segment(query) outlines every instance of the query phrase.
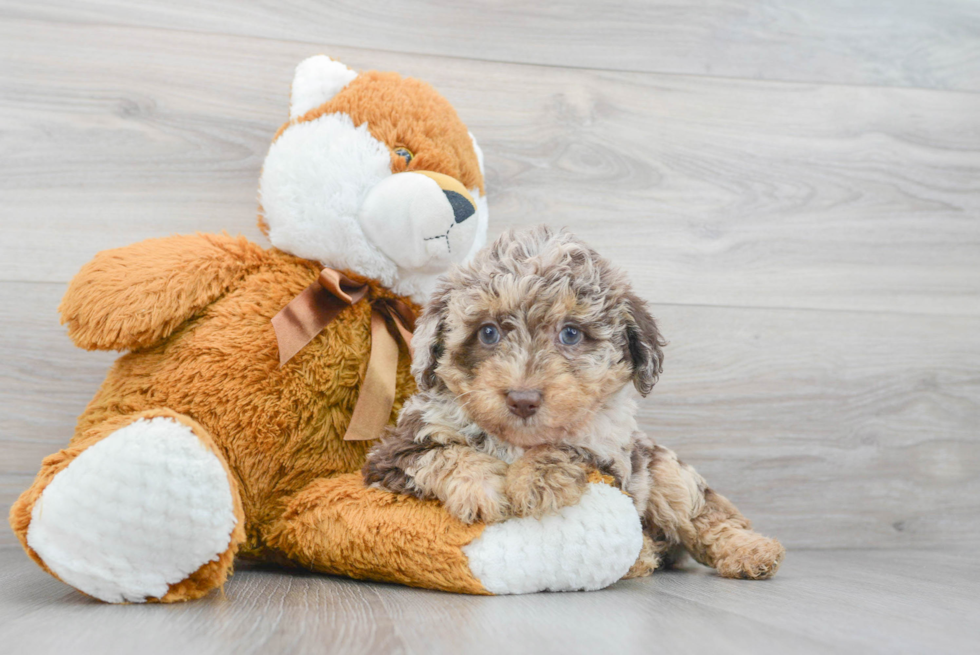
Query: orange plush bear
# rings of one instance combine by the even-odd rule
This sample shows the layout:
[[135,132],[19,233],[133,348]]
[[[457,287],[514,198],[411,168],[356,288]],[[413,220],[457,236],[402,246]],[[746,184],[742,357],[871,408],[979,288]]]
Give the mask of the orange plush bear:
[[[83,414],[68,448],[46,458],[35,481],[11,508],[11,524],[28,554],[49,573],[89,595],[110,602],[176,601],[200,597],[225,582],[237,555],[332,573],[470,593],[507,593],[553,589],[600,588],[618,579],[634,563],[641,541],[639,522],[628,498],[604,485],[581,504],[545,521],[518,518],[495,526],[463,525],[436,504],[365,487],[359,473],[368,447],[416,387],[409,373],[411,319],[441,273],[485,244],[487,220],[482,153],[450,104],[427,84],[390,73],[354,71],[322,55],[300,63],[293,81],[289,121],[276,133],[260,178],[260,226],[274,247],[267,250],[240,237],[201,234],[155,239],[99,254],[72,281],[60,309],[71,338],[82,348],[125,351]],[[389,371],[371,385],[374,356],[388,342]],[[574,549],[575,567],[564,560]]]

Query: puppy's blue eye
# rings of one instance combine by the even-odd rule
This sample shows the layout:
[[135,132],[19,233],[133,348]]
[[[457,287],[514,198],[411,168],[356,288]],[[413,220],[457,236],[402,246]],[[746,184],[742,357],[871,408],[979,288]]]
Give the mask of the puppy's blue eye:
[[560,342],[564,345],[574,345],[579,343],[582,338],[582,331],[572,326],[566,326],[560,331],[559,338]]
[[485,345],[495,345],[500,339],[500,334],[498,329],[495,325],[483,325],[479,330],[479,340]]

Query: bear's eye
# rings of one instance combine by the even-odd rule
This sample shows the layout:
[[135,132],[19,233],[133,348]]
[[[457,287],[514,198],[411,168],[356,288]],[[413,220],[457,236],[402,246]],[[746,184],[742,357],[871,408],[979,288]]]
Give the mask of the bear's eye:
[[578,344],[582,338],[582,331],[575,327],[571,326],[566,326],[560,331],[559,338],[560,342],[564,345],[569,346]]
[[491,324],[485,324],[479,328],[479,340],[485,345],[494,345],[500,341],[500,334],[498,328]]
[[404,147],[398,147],[394,149],[394,153],[404,159],[406,164],[410,163],[414,157],[413,153],[408,149]]

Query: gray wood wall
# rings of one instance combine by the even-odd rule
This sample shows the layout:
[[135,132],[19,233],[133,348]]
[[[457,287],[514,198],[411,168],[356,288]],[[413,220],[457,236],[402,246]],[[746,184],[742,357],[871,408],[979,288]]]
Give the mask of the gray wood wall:
[[[323,52],[359,69],[395,70],[429,80],[447,96],[480,140],[486,155],[493,234],[505,227],[540,222],[569,227],[626,268],[654,307],[670,343],[663,380],[642,406],[642,424],[739,504],[758,526],[793,547],[940,547],[980,535],[980,5],[962,0],[770,1],[711,0],[686,6],[659,0],[459,3],[298,0],[287,5],[210,0],[90,1],[1,0],[0,22],[0,511],[29,484],[43,456],[63,446],[114,355],[75,350],[58,324],[56,307],[70,277],[97,251],[172,233],[229,230],[263,241],[255,226],[256,180],[269,140],[286,116],[291,69],[305,56]],[[10,530],[0,530],[0,545],[14,543]]]

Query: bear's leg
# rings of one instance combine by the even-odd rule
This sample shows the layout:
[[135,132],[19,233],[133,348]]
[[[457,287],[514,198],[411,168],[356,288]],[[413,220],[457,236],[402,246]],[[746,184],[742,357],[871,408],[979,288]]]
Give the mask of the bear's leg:
[[111,418],[77,436],[67,448],[46,458],[32,486],[12,506],[10,517],[12,527],[29,555],[48,572],[86,594],[107,602],[169,602],[198,598],[224,582],[231,569],[234,554],[244,537],[243,512],[236,483],[206,429],[189,418],[164,408]]
[[783,547],[777,540],[760,535],[751,529],[751,524],[728,499],[709,488],[702,477],[691,467],[678,460],[672,451],[656,445],[647,466],[649,492],[644,513],[647,534],[651,536],[654,543],[682,543],[698,562],[717,569],[720,575],[731,578],[764,579],[775,574],[785,554]]
[[365,486],[359,473],[315,481],[290,499],[286,510],[266,536],[266,544],[280,555],[307,568],[333,574],[471,594],[505,594],[604,588],[623,576],[636,559],[643,541],[639,518],[630,498],[606,484],[592,484],[579,503],[543,518],[516,518],[486,526],[481,523],[466,525],[454,518],[437,501],[426,501]]

